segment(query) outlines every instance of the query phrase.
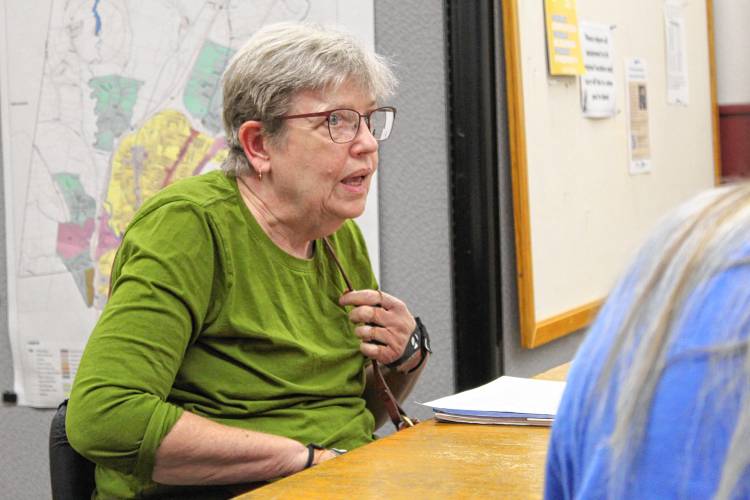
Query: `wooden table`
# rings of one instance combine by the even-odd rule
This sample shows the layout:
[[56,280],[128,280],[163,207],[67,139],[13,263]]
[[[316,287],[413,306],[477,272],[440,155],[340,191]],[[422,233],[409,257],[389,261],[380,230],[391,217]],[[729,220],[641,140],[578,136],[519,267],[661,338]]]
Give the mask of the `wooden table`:
[[[527,499],[541,498],[549,428],[539,427],[443,423],[427,420],[412,428],[393,434],[312,468],[242,495],[239,499],[312,498],[339,499],[361,498],[416,499],[429,498],[484,498]],[[543,379],[564,380],[568,369],[567,364],[536,376]]]

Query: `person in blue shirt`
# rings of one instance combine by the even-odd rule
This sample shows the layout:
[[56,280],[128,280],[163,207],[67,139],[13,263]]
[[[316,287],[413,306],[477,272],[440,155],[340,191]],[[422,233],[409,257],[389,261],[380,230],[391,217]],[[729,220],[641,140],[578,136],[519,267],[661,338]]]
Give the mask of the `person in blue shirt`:
[[750,498],[750,238],[750,183],[743,183],[703,192],[664,218],[615,287],[575,357],[551,435],[545,479],[545,499],[589,499],[606,498],[669,499],[673,498],[720,499]]

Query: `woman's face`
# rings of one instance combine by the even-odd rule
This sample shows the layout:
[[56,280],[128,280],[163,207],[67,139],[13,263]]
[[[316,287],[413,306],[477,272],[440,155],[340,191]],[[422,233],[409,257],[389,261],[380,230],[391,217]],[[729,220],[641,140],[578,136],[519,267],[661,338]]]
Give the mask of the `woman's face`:
[[[329,227],[334,230],[347,219],[357,217],[363,213],[370,183],[378,165],[378,144],[362,119],[356,136],[353,141],[344,144],[334,143],[330,137],[325,117],[292,118],[284,123],[286,128],[278,145],[267,145],[274,191],[278,200],[284,203],[286,211],[312,225],[321,226],[325,235]],[[346,82],[335,91],[329,92],[302,91],[293,99],[289,115],[312,113],[344,108],[353,109],[363,114],[377,107],[372,97],[350,82]]]

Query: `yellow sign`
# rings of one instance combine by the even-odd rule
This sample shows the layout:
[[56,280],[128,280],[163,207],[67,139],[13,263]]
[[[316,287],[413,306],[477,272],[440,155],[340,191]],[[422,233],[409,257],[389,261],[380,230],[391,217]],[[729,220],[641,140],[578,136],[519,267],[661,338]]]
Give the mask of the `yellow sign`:
[[575,0],[545,0],[546,31],[549,69],[550,75],[581,75],[585,72],[582,57]]

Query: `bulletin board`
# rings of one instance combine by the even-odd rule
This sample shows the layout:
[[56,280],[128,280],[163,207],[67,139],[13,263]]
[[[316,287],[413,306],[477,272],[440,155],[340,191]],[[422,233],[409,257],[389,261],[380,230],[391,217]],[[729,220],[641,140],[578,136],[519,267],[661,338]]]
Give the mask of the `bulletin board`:
[[[577,20],[606,24],[612,27],[616,114],[606,119],[586,119],[581,112],[578,76],[552,76],[548,74],[543,0],[513,0],[502,3],[512,180],[521,344],[531,349],[589,325],[603,300],[651,228],[674,206],[718,182],[719,156],[711,0],[685,0],[681,5],[685,28],[685,49],[689,90],[687,105],[667,104],[667,90],[664,0],[577,0]],[[625,59],[639,56],[648,64],[647,84],[650,128],[651,172],[635,175],[629,172],[628,130],[625,87]]]

